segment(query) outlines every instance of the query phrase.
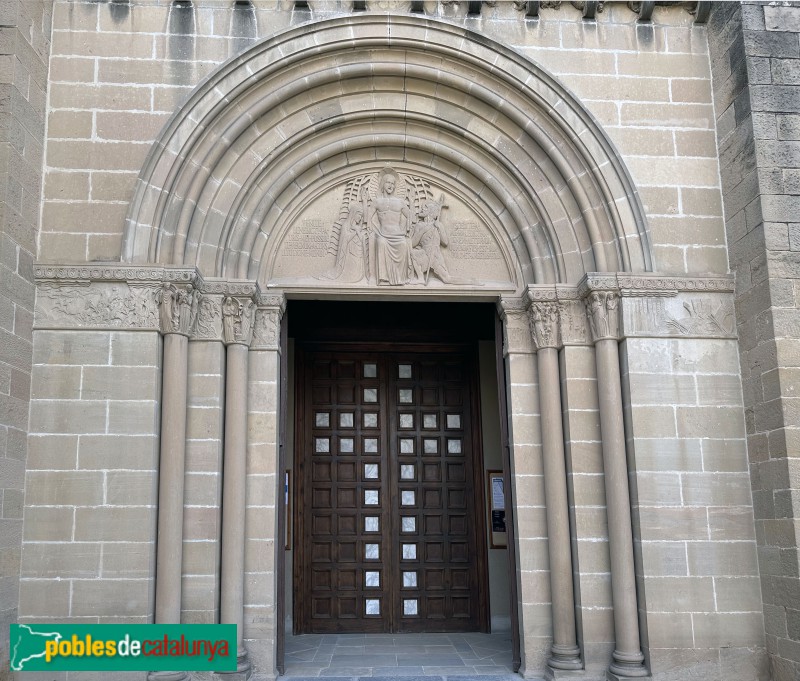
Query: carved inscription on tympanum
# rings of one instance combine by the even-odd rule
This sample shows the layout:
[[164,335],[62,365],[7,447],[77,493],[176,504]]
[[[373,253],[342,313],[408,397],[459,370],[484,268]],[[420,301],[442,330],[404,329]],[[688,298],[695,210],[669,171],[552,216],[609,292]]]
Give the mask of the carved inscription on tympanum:
[[488,283],[509,283],[512,278],[500,247],[487,227],[463,201],[431,185],[428,180],[387,167],[378,172],[356,176],[314,200],[289,228],[278,251],[273,273],[273,282],[282,284],[327,282],[332,285],[413,286],[482,286]]

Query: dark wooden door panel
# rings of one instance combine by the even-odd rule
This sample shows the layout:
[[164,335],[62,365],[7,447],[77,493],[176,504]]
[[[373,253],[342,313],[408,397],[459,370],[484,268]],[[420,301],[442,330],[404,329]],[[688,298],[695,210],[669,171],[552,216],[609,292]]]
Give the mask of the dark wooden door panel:
[[298,630],[306,633],[396,631],[401,632],[470,631],[486,629],[485,561],[483,556],[481,460],[477,450],[475,362],[470,352],[424,353],[317,351],[300,351],[298,395],[303,395],[298,431],[298,497],[296,525],[300,533],[295,562]]

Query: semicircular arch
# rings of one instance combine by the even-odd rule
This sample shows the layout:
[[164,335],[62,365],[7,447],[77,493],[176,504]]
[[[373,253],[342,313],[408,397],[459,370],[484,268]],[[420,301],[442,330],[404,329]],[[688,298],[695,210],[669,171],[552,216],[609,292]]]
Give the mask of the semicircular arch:
[[397,165],[425,176],[469,205],[513,263],[515,283],[574,283],[587,271],[646,271],[652,269],[644,214],[631,178],[604,131],[566,88],[534,63],[482,35],[444,22],[414,16],[370,14],[323,20],[291,29],[263,41],[219,68],[201,84],[163,130],[141,170],[127,219],[123,248],[124,261],[197,266],[204,276],[258,279],[264,285],[273,277],[275,254],[289,223],[328,183],[325,176],[344,178],[349,169]]

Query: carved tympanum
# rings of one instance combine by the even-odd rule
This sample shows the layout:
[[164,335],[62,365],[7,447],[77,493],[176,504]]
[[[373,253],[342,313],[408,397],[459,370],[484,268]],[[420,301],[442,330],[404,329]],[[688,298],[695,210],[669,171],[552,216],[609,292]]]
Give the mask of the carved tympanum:
[[331,234],[329,253],[336,256],[334,267],[320,277],[346,283],[367,282],[378,285],[428,284],[432,275],[447,284],[465,284],[474,282],[459,280],[450,273],[444,251],[450,243],[450,236],[441,211],[447,207],[443,193],[435,200],[430,184],[423,178],[402,174],[388,167],[377,173],[359,176],[349,181],[345,187],[343,203]]

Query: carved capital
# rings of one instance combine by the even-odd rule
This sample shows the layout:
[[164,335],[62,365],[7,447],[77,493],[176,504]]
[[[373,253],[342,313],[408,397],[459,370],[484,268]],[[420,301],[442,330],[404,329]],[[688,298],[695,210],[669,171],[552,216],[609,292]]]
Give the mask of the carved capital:
[[223,332],[222,311],[222,299],[219,295],[199,294],[199,298],[197,316],[193,331],[192,340],[211,340],[218,341],[222,339]]
[[178,287],[169,281],[165,281],[155,295],[156,302],[159,310],[159,327],[162,334],[176,333],[182,335],[189,336],[192,332],[197,318],[200,294],[196,291],[192,284]]
[[226,345],[233,344],[240,344],[249,346],[253,337],[255,310],[256,306],[251,298],[234,297],[227,294],[222,303],[223,338]]
[[534,347],[538,350],[545,348],[561,348],[560,319],[561,304],[554,302],[532,302],[530,309],[530,327]]
[[498,305],[498,311],[503,322],[503,352],[505,357],[511,353],[531,354],[535,351],[532,340],[528,308],[529,304],[525,298],[512,298],[502,297]]
[[280,326],[286,307],[286,299],[282,292],[271,292],[258,295],[253,339],[250,349],[280,351]]
[[618,340],[619,336],[619,305],[620,295],[614,291],[591,291],[585,301],[593,340],[595,342],[606,339]]

